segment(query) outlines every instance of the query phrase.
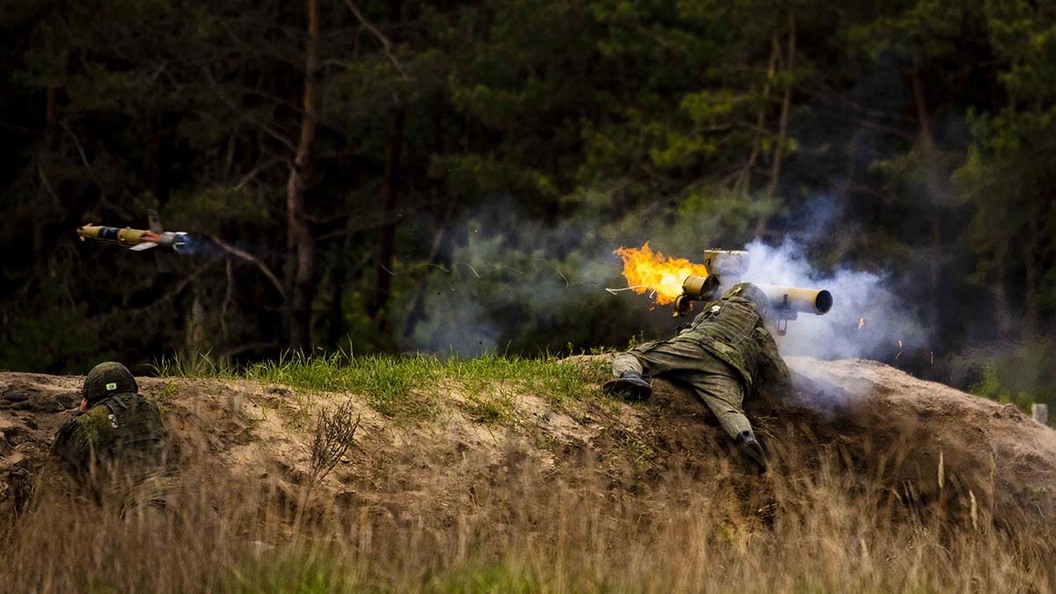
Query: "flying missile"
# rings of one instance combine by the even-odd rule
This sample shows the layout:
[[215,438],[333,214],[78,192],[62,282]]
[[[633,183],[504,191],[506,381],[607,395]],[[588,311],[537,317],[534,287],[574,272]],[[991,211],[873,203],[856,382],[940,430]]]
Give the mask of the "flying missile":
[[148,221],[149,229],[121,228],[89,224],[77,228],[77,233],[81,240],[90,239],[122,245],[133,251],[143,251],[158,247],[166,248],[178,253],[188,244],[189,238],[186,232],[164,231],[157,211],[148,209]]

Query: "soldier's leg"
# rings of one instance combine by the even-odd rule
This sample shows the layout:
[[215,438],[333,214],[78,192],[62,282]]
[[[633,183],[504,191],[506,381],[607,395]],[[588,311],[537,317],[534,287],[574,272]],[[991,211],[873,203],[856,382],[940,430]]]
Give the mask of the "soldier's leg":
[[733,439],[743,454],[758,466],[760,472],[766,472],[767,463],[762,449],[755,437],[751,424],[745,415],[742,407],[744,391],[739,377],[733,369],[724,362],[709,356],[701,360],[697,368],[690,373],[683,375],[681,379],[690,384],[715,415],[726,433]]
[[752,427],[742,409],[744,391],[741,382],[734,369],[724,362],[709,355],[701,358],[697,365],[691,372],[680,374],[679,379],[689,384],[714,414],[727,434],[734,439],[744,431],[751,431]]
[[606,381],[602,386],[605,391],[614,395],[635,400],[646,400],[651,394],[651,385],[643,376],[643,364],[634,350],[617,354],[613,361],[612,369],[613,379]]
[[616,355],[613,361],[612,368],[612,375],[617,378],[626,373],[631,372],[639,375],[643,375],[643,366],[641,360],[631,351],[627,351]]
[[618,354],[613,361],[612,371],[614,378],[604,383],[603,388],[611,393],[643,400],[649,397],[651,390],[650,384],[647,378],[697,365],[702,356],[710,356],[696,343],[684,341],[658,341],[639,345],[628,351]]

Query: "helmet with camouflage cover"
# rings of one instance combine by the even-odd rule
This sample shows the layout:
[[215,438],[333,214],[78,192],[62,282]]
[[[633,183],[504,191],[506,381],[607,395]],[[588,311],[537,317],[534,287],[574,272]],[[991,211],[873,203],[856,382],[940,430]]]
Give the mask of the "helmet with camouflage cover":
[[755,306],[760,315],[765,315],[769,306],[769,300],[764,292],[758,287],[751,283],[743,282],[735,285],[724,294],[721,299],[728,299],[734,297],[738,297],[752,302]]
[[82,394],[89,404],[93,404],[113,394],[138,392],[138,384],[128,369],[121,363],[110,361],[99,364],[92,369],[87,376],[83,387]]

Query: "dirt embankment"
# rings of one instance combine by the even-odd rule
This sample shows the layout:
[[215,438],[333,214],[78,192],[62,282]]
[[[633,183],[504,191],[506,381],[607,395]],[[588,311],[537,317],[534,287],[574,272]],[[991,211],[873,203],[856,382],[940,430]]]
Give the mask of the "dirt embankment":
[[[674,473],[690,481],[713,481],[718,476],[741,482],[738,491],[765,491],[768,478],[754,476],[704,406],[683,388],[660,379],[649,402],[636,404],[614,400],[593,389],[580,401],[556,406],[544,394],[508,393],[514,414],[504,421],[486,421],[472,414],[471,397],[452,389],[432,419],[395,422],[376,413],[353,395],[352,405],[362,417],[355,447],[312,493],[333,513],[386,518],[395,523],[426,516],[439,527],[452,523],[486,496],[520,484],[514,479],[527,473],[590,489],[611,500],[645,498],[658,508],[679,503],[665,500],[664,481]],[[855,360],[829,362],[792,358],[800,390],[793,400],[747,402],[747,410],[773,459],[773,473],[810,483],[817,473],[839,473],[850,487],[907,511],[941,508],[961,525],[1014,525],[1056,522],[1056,431],[1037,424],[1015,409],[915,378],[879,363]],[[173,439],[173,459],[184,468],[205,460],[229,476],[265,484],[276,497],[292,499],[302,492],[309,469],[312,436],[318,411],[346,402],[350,395],[310,393],[250,381],[141,378],[141,393],[158,401]],[[82,378],[0,372],[0,522],[7,522],[27,497],[36,474],[54,434],[77,401]]]

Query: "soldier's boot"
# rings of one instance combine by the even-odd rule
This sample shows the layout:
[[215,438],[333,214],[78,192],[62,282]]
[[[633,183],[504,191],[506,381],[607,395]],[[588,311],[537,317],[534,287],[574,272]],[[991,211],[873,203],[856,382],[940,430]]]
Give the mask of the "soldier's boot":
[[608,393],[617,396],[633,400],[645,401],[651,394],[651,387],[650,382],[639,373],[634,371],[623,371],[618,378],[614,378],[604,382],[602,388]]
[[752,431],[747,430],[740,433],[736,438],[736,442],[742,454],[757,466],[760,474],[765,473],[769,467],[763,450]]

